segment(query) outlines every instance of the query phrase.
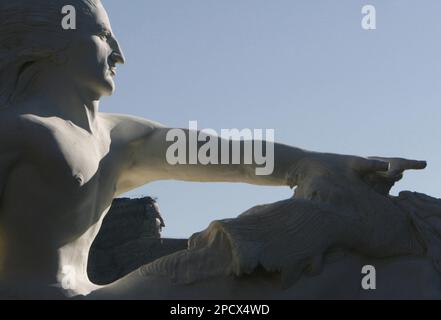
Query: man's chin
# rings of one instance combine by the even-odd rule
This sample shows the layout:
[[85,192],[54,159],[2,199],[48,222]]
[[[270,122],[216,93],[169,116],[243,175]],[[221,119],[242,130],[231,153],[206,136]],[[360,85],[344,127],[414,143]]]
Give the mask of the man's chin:
[[113,88],[112,90],[106,91],[101,94],[101,96],[109,96],[113,95],[113,94],[115,90]]
[[114,93],[115,89],[115,84],[112,78],[108,77],[106,77],[100,81],[96,81],[85,86],[84,85],[86,83],[83,83],[83,88],[82,87],[83,95],[83,96],[90,100],[97,101],[95,100],[100,100],[101,97],[106,96],[110,96]]
[[104,82],[99,91],[99,95],[102,96],[110,96],[114,93],[115,89],[115,84],[113,80],[114,79],[109,78]]

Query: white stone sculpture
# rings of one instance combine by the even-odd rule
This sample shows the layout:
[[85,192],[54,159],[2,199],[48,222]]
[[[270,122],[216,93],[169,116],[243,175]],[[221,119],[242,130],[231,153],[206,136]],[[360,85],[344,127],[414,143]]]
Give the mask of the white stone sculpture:
[[[357,286],[354,292],[345,290],[340,297],[357,296],[359,292],[360,261],[369,257],[376,259],[403,256],[418,260],[427,270],[422,276],[438,277],[439,241],[436,226],[430,219],[439,217],[441,205],[438,200],[417,194],[404,194],[398,198],[387,195],[394,182],[400,179],[404,170],[425,168],[425,162],[393,158],[368,158],[312,152],[274,143],[274,172],[267,176],[255,175],[256,165],[169,165],[165,155],[170,143],[166,141],[167,127],[151,121],[131,116],[103,113],[98,110],[100,97],[113,94],[117,64],[123,64],[125,59],[111,28],[106,12],[99,0],[0,0],[0,296],[4,298],[58,298],[85,294],[90,298],[285,298],[330,296],[331,284],[340,281],[343,276],[351,277],[350,286]],[[251,209],[236,219],[213,222],[206,230],[193,236],[188,249],[160,259],[103,288],[90,283],[86,271],[89,248],[114,197],[152,181],[162,179],[211,182],[219,181],[297,187],[292,199]],[[76,30],[64,30],[61,25],[61,7],[72,4],[78,13]],[[336,252],[353,252],[351,258],[332,259]],[[305,279],[304,274],[318,274],[315,278]]]

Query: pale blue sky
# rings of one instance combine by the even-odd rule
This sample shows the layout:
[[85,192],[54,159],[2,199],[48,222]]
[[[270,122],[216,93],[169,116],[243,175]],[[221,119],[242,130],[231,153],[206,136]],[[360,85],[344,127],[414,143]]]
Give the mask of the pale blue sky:
[[[198,120],[200,127],[221,128],[274,128],[277,141],[312,150],[362,155],[400,156],[428,160],[428,167],[425,171],[409,173],[394,189],[394,193],[404,189],[423,192],[441,197],[441,153],[439,143],[441,139],[440,121],[441,117],[441,0],[390,0],[386,1],[324,0],[104,0],[114,30],[126,55],[127,64],[119,68],[115,96],[103,99],[101,110],[135,115],[155,120],[171,126],[188,127],[188,120]],[[261,187],[242,184],[189,183],[168,181],[149,184],[128,194],[132,196],[148,195],[157,196],[167,225],[163,233],[164,237],[186,237],[205,228],[211,220],[235,216],[253,205],[280,200],[291,195],[289,188]],[[377,30],[367,32],[361,28],[361,7],[366,4],[374,4],[377,11]]]

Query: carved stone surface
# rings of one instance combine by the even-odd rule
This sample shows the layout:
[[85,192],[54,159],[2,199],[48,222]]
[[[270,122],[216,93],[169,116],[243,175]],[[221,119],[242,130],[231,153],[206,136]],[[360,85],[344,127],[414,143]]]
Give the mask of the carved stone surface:
[[[405,171],[425,169],[427,162],[400,158],[364,157],[310,151],[269,141],[266,147],[273,151],[273,171],[265,175],[256,175],[259,163],[224,163],[221,154],[213,154],[214,161],[207,164],[172,163],[165,157],[173,143],[168,136],[174,129],[150,120],[132,116],[99,112],[100,99],[115,92],[116,65],[125,63],[124,54],[113,32],[107,13],[99,0],[0,0],[0,297],[35,298],[85,295],[89,298],[278,298],[365,297],[360,291],[360,267],[367,262],[378,265],[378,277],[383,285],[373,293],[373,297],[396,298],[411,292],[416,297],[440,298],[440,200],[425,195],[406,192],[397,197],[388,194],[394,183],[402,178]],[[246,183],[258,185],[296,187],[293,198],[253,208],[234,219],[215,221],[205,230],[192,236],[188,248],[154,260],[106,287],[90,282],[87,271],[90,248],[114,199],[145,184],[159,180]],[[144,232],[153,230],[153,241],[160,241],[150,219],[132,229],[143,239],[131,239],[129,221],[140,222],[135,216],[121,223],[121,230],[111,224],[106,227],[125,242],[120,249],[108,233],[97,248],[107,250],[117,261],[123,261],[127,270],[136,267],[127,255],[139,255],[139,241],[152,240],[151,234],[143,238]],[[66,30],[61,27],[62,7],[67,4],[75,6],[78,14],[78,29]],[[209,138],[219,146],[230,146],[224,138],[213,135]],[[350,253],[345,258],[332,263],[336,252]],[[199,143],[188,150],[190,157],[197,156]],[[187,129],[177,129],[184,138],[193,134]],[[237,159],[248,158],[240,150]],[[407,282],[408,292],[402,285]]]
[[[394,200],[407,216],[421,251],[398,255],[384,254],[383,247],[378,251],[364,252],[358,247],[330,247],[332,240],[331,230],[335,230],[330,219],[316,219],[318,212],[307,202],[301,204],[296,198],[265,206],[256,207],[233,219],[221,220],[213,223],[204,231],[195,235],[190,239],[189,248],[159,259],[130,274],[121,281],[93,293],[87,298],[146,299],[441,299],[440,263],[441,259],[441,199],[435,199],[419,193],[403,192]],[[361,271],[365,265],[375,266],[377,282],[375,290],[364,290],[361,285],[363,275]],[[314,248],[318,240],[323,244],[317,248],[328,248],[323,251]],[[324,253],[320,258],[311,253]],[[130,290],[123,289],[130,283]],[[303,233],[302,229],[307,230],[310,234]],[[340,229],[339,235],[346,234]]]

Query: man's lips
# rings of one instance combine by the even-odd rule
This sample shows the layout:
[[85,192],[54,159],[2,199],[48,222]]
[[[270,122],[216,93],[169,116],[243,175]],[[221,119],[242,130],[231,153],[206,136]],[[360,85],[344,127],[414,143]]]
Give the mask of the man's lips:
[[110,66],[109,71],[113,76],[115,76],[117,72],[116,71],[116,67],[111,67]]

